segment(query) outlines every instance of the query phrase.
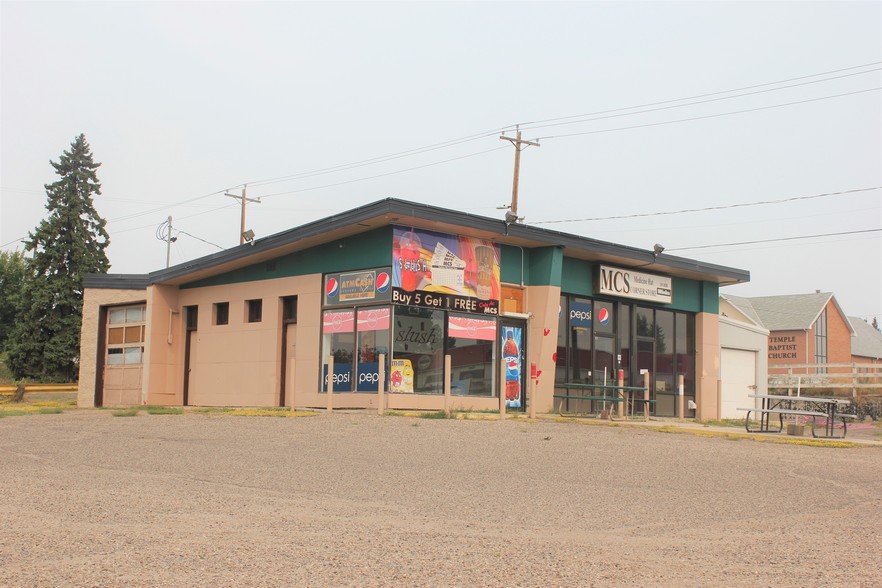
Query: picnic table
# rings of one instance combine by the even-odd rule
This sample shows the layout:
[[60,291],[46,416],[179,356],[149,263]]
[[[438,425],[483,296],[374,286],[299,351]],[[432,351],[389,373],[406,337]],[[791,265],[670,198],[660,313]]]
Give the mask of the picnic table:
[[[812,436],[816,438],[844,438],[847,434],[847,418],[855,418],[855,415],[840,412],[839,408],[850,405],[850,400],[833,398],[760,394],[751,394],[749,397],[761,400],[761,408],[739,408],[738,410],[746,411],[745,424],[746,430],[751,433],[764,432],[781,432],[783,428],[783,422],[784,416],[811,417],[811,428]],[[760,428],[751,430],[750,423],[751,412],[759,415]],[[816,431],[816,418],[824,418],[824,435],[818,435]],[[777,415],[779,420],[779,427],[777,431],[773,431],[771,427],[771,415]],[[842,421],[843,431],[841,437],[835,434],[836,422],[837,418]]]
[[[642,387],[621,386],[613,385],[587,384],[575,382],[566,382],[562,384],[555,384],[555,388],[562,388],[566,390],[566,394],[554,394],[552,397],[565,400],[566,409],[569,410],[569,400],[584,400],[604,403],[601,410],[606,410],[606,403],[621,404],[627,401],[626,393],[633,392],[642,392],[646,389]],[[645,406],[655,402],[655,399],[649,400],[633,395],[632,402],[643,402]],[[583,392],[583,394],[577,395],[570,394],[570,389],[578,390]],[[615,391],[613,395],[606,395],[606,391]],[[591,393],[598,390],[602,395]]]

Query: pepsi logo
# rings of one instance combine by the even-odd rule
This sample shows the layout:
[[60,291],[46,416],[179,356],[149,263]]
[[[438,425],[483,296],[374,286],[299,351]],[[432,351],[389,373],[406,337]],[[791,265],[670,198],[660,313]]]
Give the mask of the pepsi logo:
[[391,283],[390,275],[386,272],[380,272],[377,277],[376,286],[376,292],[383,293],[387,291]]
[[605,308],[600,308],[598,311],[598,321],[601,325],[605,325],[609,324],[610,318],[609,310]]
[[338,294],[339,286],[337,279],[330,277],[327,282],[326,287],[326,296],[330,298],[334,297]]

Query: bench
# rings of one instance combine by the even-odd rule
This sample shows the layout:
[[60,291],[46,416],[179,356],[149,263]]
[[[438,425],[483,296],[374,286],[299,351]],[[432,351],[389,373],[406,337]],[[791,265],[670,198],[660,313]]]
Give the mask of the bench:
[[[738,408],[739,411],[746,411],[745,426],[746,430],[751,433],[770,432],[769,425],[769,417],[764,415],[778,414],[779,418],[779,429],[775,432],[781,432],[783,429],[783,418],[785,415],[794,416],[804,416],[812,418],[811,428],[813,437],[818,437],[815,433],[816,418],[821,417],[826,419],[830,416],[828,413],[808,410],[779,408]],[[750,417],[751,413],[760,413],[760,429],[750,429]],[[843,427],[845,427],[843,438],[847,431],[846,418],[855,418],[855,415],[848,415],[836,414],[836,416],[842,419]]]
[[[553,398],[557,398],[565,400],[583,400],[595,402],[608,402],[618,404],[628,401],[624,396],[600,396],[588,394],[573,395],[569,394],[569,389],[582,390],[607,390],[627,392],[643,392],[645,388],[639,387],[575,383],[565,383],[561,384],[556,384],[555,387],[567,390],[567,394],[553,394]],[[641,402],[650,404],[655,402],[655,399],[649,400],[635,396],[631,399],[635,402]],[[564,412],[561,409],[559,413]]]

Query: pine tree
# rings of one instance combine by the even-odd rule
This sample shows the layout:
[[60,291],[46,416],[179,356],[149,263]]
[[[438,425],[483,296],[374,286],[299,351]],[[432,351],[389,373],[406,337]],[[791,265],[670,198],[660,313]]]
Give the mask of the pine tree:
[[878,331],[880,331],[880,327],[876,317],[874,317],[872,321],[872,327]]
[[110,241],[105,229],[106,221],[100,217],[94,207],[93,196],[101,194],[96,172],[101,163],[95,163],[85,136],[81,134],[73,142],[69,151],[64,151],[57,163],[50,161],[60,179],[54,183],[46,185],[48,215],[28,237],[25,249],[34,253],[28,261],[29,272],[25,280],[24,291],[15,326],[7,342],[7,362],[16,378],[26,377],[42,381],[70,381],[76,378],[82,317],[83,275],[89,273],[106,273],[110,265],[105,251]]

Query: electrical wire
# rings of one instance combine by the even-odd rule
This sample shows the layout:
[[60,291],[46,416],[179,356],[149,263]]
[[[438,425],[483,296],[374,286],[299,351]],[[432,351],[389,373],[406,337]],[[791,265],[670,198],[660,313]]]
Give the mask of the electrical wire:
[[533,139],[535,141],[603,133],[666,125],[684,122],[688,122],[759,111],[785,107],[860,94],[875,91],[882,90],[882,87],[875,87],[856,91],[773,105],[701,116],[650,123],[630,126],[555,135],[537,137]]
[[688,247],[683,247],[667,249],[664,251],[676,251],[704,249],[728,246],[737,246],[764,243],[788,241],[824,237],[848,235],[870,233],[882,231],[882,228],[871,229],[852,231],[811,235],[749,241],[707,245]]
[[691,102],[687,104],[679,104],[662,108],[654,108],[647,110],[643,110],[636,112],[624,112],[630,110],[634,110],[638,108],[644,108],[688,100],[692,100],[736,92],[780,84],[822,75],[877,65],[882,62],[866,64],[839,70],[784,80],[729,90],[725,90],[718,92],[712,92],[708,94],[701,94],[684,98],[678,98],[671,100],[663,100],[659,102],[652,102],[624,108],[616,108],[609,110],[604,110],[582,114],[550,118],[531,122],[521,123],[521,130],[534,129],[557,126],[560,124],[574,124],[588,121],[573,121],[566,123],[551,124],[547,125],[543,123],[556,123],[560,121],[577,118],[622,112],[625,114],[618,114],[614,116],[594,118],[588,120],[600,120],[606,118],[615,118],[615,116],[628,116],[632,114],[640,114],[673,108],[678,108],[722,100],[726,100],[781,90],[812,84],[816,84],[864,74],[882,70],[882,68],[871,69],[864,71],[847,74],[840,76],[785,86],[741,94],[733,96],[726,96],[709,100],[701,100],[697,102]]
[[577,222],[615,220],[635,218],[661,216],[688,213],[709,211],[777,204],[798,201],[877,190],[882,190],[882,186],[872,187],[825,193],[807,196],[792,197],[774,200],[769,200],[745,203],[740,203],[708,207],[646,213],[640,213],[602,217],[594,217],[575,219],[567,219],[543,221],[536,221],[528,224],[552,224]]
[[187,235],[202,242],[216,247],[221,250],[225,249],[221,246],[196,236],[188,232],[181,230],[177,230],[177,233]]
[[379,178],[444,164],[508,148],[506,145],[445,160],[376,175],[358,178],[341,182],[281,192],[262,195],[261,198],[298,193],[349,184],[362,181]]

